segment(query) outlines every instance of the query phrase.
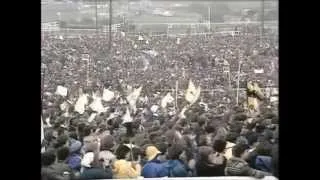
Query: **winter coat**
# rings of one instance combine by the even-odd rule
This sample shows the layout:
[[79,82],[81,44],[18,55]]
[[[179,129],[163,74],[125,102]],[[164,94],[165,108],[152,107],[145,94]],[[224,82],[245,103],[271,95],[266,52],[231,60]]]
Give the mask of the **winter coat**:
[[231,157],[227,162],[227,164],[225,170],[225,175],[228,176],[249,176],[257,178],[264,178],[264,176],[269,175],[270,175],[269,173],[265,173],[265,172],[254,169],[250,167],[249,166],[247,162],[241,159],[236,157]]
[[272,171],[272,158],[269,156],[257,156],[255,160],[255,169],[260,170],[262,171],[271,173]]
[[80,180],[84,180],[99,179],[112,179],[112,170],[109,168],[105,169],[97,167],[93,167],[89,168],[87,167],[83,169],[83,171],[80,176]]
[[80,171],[81,167],[81,158],[80,154],[79,154],[73,153],[75,154],[72,154],[68,157],[66,161],[68,165],[72,170],[76,171]]
[[224,170],[226,166],[227,160],[223,155],[218,155],[220,156],[214,157],[216,162],[211,162],[208,160],[202,160],[198,161],[196,166],[197,174],[200,177],[204,177],[219,176],[223,176],[225,175]]
[[41,169],[41,172],[42,180],[69,180],[74,179],[74,174],[72,170],[67,164],[63,163],[56,163]]
[[138,164],[135,165],[135,167],[132,167],[132,162],[128,161],[121,159],[123,160],[116,160],[114,163],[113,168],[113,172],[114,178],[118,178],[116,179],[123,178],[138,178],[136,177],[140,176],[141,170],[141,166]]
[[169,176],[169,174],[168,170],[165,165],[165,163],[164,163],[159,160],[155,158],[156,159],[147,162],[144,166],[142,170],[141,175],[145,178],[155,178]]

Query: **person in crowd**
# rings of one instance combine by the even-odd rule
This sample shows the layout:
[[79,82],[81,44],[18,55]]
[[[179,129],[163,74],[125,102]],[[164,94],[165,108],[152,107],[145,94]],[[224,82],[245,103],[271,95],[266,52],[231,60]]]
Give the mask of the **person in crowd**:
[[50,165],[47,169],[50,175],[48,176],[51,177],[54,179],[60,179],[60,178],[64,179],[68,179],[70,180],[75,178],[74,172],[72,170],[66,163],[66,160],[69,155],[69,148],[67,147],[61,147],[57,149],[57,156],[56,162]]
[[101,145],[99,155],[99,160],[103,162],[104,169],[105,168],[111,168],[111,166],[116,159],[116,157],[113,153],[113,152],[112,148],[116,145],[115,144],[113,137],[111,135],[107,135],[103,137],[102,137],[101,141]]
[[55,151],[47,151],[41,154],[41,167],[42,165],[41,172],[41,179],[44,180],[54,179],[54,178],[51,167],[50,167],[56,160],[56,156],[54,152]]
[[83,166],[82,171],[80,175],[80,179],[82,180],[99,179],[112,179],[112,171],[106,171],[104,167],[103,166],[103,162],[101,161],[99,161],[98,154],[93,152],[87,152],[83,157],[82,161],[81,162],[82,168]]
[[72,170],[76,173],[80,172],[81,168],[81,153],[80,151],[82,146],[81,142],[76,140],[72,139],[70,143],[69,150],[70,153],[66,161],[66,162]]
[[141,165],[138,163],[126,160],[129,155],[128,155],[130,152],[130,148],[122,144],[120,144],[116,151],[116,156],[117,160],[114,162],[113,167],[112,169],[114,178],[136,178],[140,176],[141,172]]
[[147,146],[145,151],[145,155],[147,159],[147,163],[143,166],[141,174],[144,178],[157,178],[162,177],[169,176],[168,171],[164,163],[159,160],[159,155],[160,157],[161,153],[155,146],[150,145],[148,146]]
[[228,160],[226,166],[225,171],[225,175],[228,176],[249,176],[261,179],[262,178],[267,175],[271,175],[268,173],[264,173],[266,172],[261,171],[251,168],[247,162],[245,160],[247,159],[249,146],[244,144],[238,144],[233,147],[232,150],[233,157]]
[[169,177],[187,177],[191,174],[192,174],[191,170],[188,166],[188,164],[185,164],[180,158],[180,156],[183,152],[183,146],[180,144],[173,144],[172,146],[168,148],[168,159],[167,166],[169,173]]

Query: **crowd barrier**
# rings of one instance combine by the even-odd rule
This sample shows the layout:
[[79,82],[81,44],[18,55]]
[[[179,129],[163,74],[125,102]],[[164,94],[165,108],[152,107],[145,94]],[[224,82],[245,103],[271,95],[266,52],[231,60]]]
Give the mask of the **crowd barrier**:
[[[250,177],[246,177],[228,176],[224,176],[222,177],[191,177],[173,178],[166,178],[168,177],[160,178],[146,178],[140,177],[142,178],[136,178],[136,180],[141,180],[139,179],[148,180],[257,180],[256,178]],[[279,179],[273,176],[267,176],[260,180],[277,180]],[[121,180],[133,180],[131,179],[118,179]],[[108,179],[103,179],[106,180],[110,180]]]

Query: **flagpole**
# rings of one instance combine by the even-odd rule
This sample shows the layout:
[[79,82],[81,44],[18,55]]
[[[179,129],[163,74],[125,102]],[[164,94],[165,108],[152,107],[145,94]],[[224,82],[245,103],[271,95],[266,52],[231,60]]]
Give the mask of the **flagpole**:
[[241,64],[243,62],[239,61],[238,72],[237,84],[236,99],[236,103],[238,106],[239,102],[239,84],[240,78]]
[[176,86],[175,90],[176,88],[175,93],[175,109],[177,113],[178,110],[178,105],[177,101],[178,97],[178,80],[176,80]]

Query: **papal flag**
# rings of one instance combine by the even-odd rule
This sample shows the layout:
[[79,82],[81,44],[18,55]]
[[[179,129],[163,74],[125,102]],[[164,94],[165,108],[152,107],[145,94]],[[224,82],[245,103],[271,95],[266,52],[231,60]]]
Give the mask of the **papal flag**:
[[[44,130],[42,116],[41,118],[41,145],[43,143],[44,139]],[[45,147],[42,147],[41,149],[41,153],[45,152]]]
[[172,98],[170,91],[169,94],[168,92],[164,98],[163,96],[163,99],[161,101],[161,106],[162,108],[166,108],[166,107],[168,103],[172,103],[174,100],[173,96]]
[[130,114],[129,108],[127,106],[126,111],[125,115],[122,117],[123,122],[122,120],[122,124],[128,123],[133,121],[133,119]]
[[101,101],[101,97],[96,97],[94,100],[89,106],[92,110],[98,113],[106,112],[108,108],[105,108],[102,103]]
[[115,93],[111,91],[108,89],[104,89],[103,94],[103,95],[102,99],[107,102],[111,101],[115,96]]
[[142,86],[139,87],[139,88],[132,90],[134,91],[130,93],[127,97],[128,98],[126,98],[129,103],[130,106],[133,111],[136,112],[136,103],[138,99],[138,98],[140,95],[142,88]]
[[87,96],[89,95],[85,94],[82,94],[78,99],[76,103],[74,108],[75,112],[78,112],[79,114],[83,114],[85,110],[85,107],[88,103],[88,98]]
[[198,99],[199,99],[201,90],[200,85],[197,89],[191,80],[189,82],[188,89],[186,90],[185,99],[191,104],[195,103]]

